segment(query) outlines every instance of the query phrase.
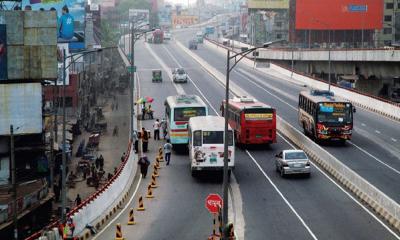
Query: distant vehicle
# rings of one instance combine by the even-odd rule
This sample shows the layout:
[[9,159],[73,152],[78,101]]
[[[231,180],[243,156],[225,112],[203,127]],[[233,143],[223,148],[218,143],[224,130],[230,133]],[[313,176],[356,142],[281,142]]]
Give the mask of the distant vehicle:
[[158,69],[154,69],[153,71],[152,69],[152,82],[162,82],[162,71]]
[[165,101],[165,117],[167,124],[168,135],[170,139],[171,143],[175,148],[177,145],[186,146],[188,143],[188,122],[191,117],[202,116],[208,115],[208,108],[206,104],[201,100],[201,98],[195,95],[178,95],[176,96],[169,96]]
[[[217,116],[201,116],[190,118],[188,126],[189,140],[188,146],[189,150],[189,156],[191,167],[192,176],[195,176],[196,172],[204,170],[217,170],[222,171],[224,164],[224,118]],[[229,174],[234,167],[235,159],[235,149],[234,145],[233,132],[231,128],[228,129],[228,160]]]
[[164,37],[164,32],[160,29],[155,29],[153,32],[153,38],[152,42],[156,44],[160,44],[163,43]]
[[[276,110],[270,106],[255,99],[246,97],[242,97],[240,98],[234,98],[229,101],[228,110],[228,120],[230,125],[234,130],[235,142],[238,144],[267,144],[276,143]],[[225,100],[223,101],[221,105],[221,111],[223,117],[224,115]]]
[[205,34],[209,35],[210,34],[214,34],[215,30],[216,29],[212,26],[206,26],[205,29]]
[[204,37],[202,32],[200,31],[196,33],[197,42],[199,43],[203,43],[203,37]]
[[177,68],[172,71],[173,78],[173,82],[183,82],[187,83],[188,79],[188,75],[187,74],[183,68]]
[[308,177],[309,177],[311,173],[310,166],[310,162],[307,156],[304,152],[303,150],[284,150],[275,156],[275,161],[276,169],[280,174],[283,177],[290,174],[304,174]]
[[343,76],[339,76],[339,78],[337,84],[342,87],[351,89],[355,89],[356,88],[356,84],[359,79],[360,78],[356,75],[341,75]]
[[198,45],[196,40],[190,40],[189,43],[189,49],[197,50],[198,46]]
[[172,36],[171,33],[167,32],[165,32],[164,36],[164,40],[171,40]]
[[351,139],[353,127],[353,113],[355,113],[355,109],[350,102],[338,98],[334,96],[333,92],[318,90],[311,90],[310,92],[306,91],[301,92],[299,96],[298,114],[300,127],[303,127],[304,133],[316,140],[338,140],[344,143],[347,140]]

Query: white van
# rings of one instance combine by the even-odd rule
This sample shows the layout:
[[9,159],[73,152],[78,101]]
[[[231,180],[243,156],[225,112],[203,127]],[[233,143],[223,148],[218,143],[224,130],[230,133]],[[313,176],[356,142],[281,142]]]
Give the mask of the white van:
[[[224,162],[223,163],[224,153],[224,118],[216,116],[201,116],[190,118],[188,127],[189,139],[189,157],[191,165],[192,177],[199,171],[206,170],[223,170]],[[234,160],[235,152],[233,134],[232,130],[229,126],[228,137],[228,160],[229,174],[234,167]]]

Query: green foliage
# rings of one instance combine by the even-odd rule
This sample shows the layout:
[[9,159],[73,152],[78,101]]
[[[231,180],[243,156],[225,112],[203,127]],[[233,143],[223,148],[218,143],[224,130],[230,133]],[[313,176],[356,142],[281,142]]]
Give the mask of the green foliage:
[[102,20],[101,25],[101,45],[104,47],[108,47],[117,46],[120,35],[119,29],[112,26],[108,20]]

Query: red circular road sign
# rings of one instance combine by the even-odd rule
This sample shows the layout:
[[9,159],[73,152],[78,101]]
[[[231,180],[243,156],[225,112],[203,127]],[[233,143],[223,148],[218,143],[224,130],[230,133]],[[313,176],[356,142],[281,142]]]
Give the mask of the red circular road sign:
[[205,201],[205,205],[209,212],[214,214],[218,213],[218,209],[223,207],[223,201],[219,194],[209,194],[206,199]]

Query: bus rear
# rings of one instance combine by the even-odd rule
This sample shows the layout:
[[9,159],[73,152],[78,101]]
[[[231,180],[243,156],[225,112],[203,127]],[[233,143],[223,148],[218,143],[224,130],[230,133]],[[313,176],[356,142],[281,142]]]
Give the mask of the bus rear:
[[242,110],[241,117],[241,129],[239,137],[237,142],[244,144],[267,144],[276,143],[276,111],[274,108],[266,107],[261,107],[259,108],[251,108]]
[[171,118],[169,122],[169,133],[171,144],[188,144],[188,122],[191,117],[202,116],[207,116],[207,111],[205,106],[201,107],[176,107],[171,110]]

